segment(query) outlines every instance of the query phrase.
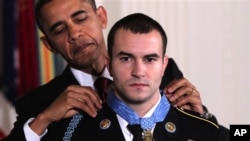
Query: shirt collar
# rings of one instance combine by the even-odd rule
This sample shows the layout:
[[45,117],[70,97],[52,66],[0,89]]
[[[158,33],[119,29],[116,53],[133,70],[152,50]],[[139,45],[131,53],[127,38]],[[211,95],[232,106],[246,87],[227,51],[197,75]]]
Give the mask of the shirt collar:
[[[81,86],[88,86],[94,88],[94,84],[95,80],[99,77],[86,73],[81,71],[74,68],[70,67],[70,69],[72,72],[74,76]],[[108,79],[113,80],[113,79],[110,75],[110,74],[107,69],[106,66],[103,72],[100,76],[100,77],[104,77]]]

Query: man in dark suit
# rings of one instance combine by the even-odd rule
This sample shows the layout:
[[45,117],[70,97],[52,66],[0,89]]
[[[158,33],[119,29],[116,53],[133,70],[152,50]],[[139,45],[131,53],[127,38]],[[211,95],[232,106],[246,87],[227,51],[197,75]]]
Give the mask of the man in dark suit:
[[[107,26],[107,18],[104,6],[96,7],[94,0],[53,0],[49,1],[45,0],[38,0],[36,7],[36,18],[38,26],[44,34],[41,39],[47,48],[54,53],[62,55],[68,64],[63,73],[52,80],[48,83],[33,90],[28,94],[17,101],[16,108],[18,116],[13,129],[10,134],[5,140],[33,140],[45,140],[56,134],[57,140],[67,139],[71,134],[71,121],[75,123],[79,122],[79,126],[84,123],[79,113],[87,114],[91,117],[96,117],[97,113],[102,107],[103,99],[100,98],[95,90],[94,83],[97,78],[101,76],[112,79],[106,68],[106,59],[108,56],[102,30]],[[200,113],[204,113],[201,102],[199,93],[187,79],[181,78],[168,84],[167,92],[171,98],[171,101],[177,106],[183,107]],[[164,86],[173,79],[169,77],[167,77]],[[173,78],[175,79],[182,77],[181,75]],[[192,91],[193,95],[186,95]]]

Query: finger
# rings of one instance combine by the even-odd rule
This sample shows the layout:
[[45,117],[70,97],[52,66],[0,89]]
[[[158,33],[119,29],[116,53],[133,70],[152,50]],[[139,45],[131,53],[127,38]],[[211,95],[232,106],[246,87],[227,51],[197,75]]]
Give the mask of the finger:
[[64,93],[62,94],[43,112],[45,116],[46,117],[51,121],[57,121],[62,119],[71,117],[75,115],[75,114],[79,112],[79,109],[85,109],[84,111],[90,115],[90,116],[94,116],[97,114],[95,110],[88,109],[88,107],[85,107],[84,101],[82,100],[78,100],[71,96],[73,94],[68,94],[71,92],[67,92],[67,94]]
[[[96,111],[101,108],[97,106],[96,105],[90,96],[90,95],[89,95],[85,93],[84,95],[82,94],[78,94],[76,97],[76,99],[77,101],[83,103],[79,106],[81,106],[80,109],[81,109],[86,112],[92,111]],[[94,94],[90,94],[92,95]],[[78,108],[80,107],[76,107]],[[89,111],[86,111],[87,110]]]
[[167,98],[168,99],[174,94],[172,93],[168,93],[163,91],[163,93]]
[[185,104],[190,104],[194,105],[202,103],[201,102],[200,96],[198,92],[199,91],[197,91],[193,88],[187,87],[186,90],[185,94],[178,99],[178,103],[183,106]]
[[169,93],[173,93],[179,89],[180,88],[184,86],[188,86],[194,88],[195,88],[187,79],[183,78],[179,79],[177,79],[173,81],[170,83],[169,84],[167,87],[167,92]]
[[95,112],[103,106],[101,104],[99,98],[95,92],[90,87],[72,86],[71,86],[67,88],[66,93],[66,98],[68,102],[68,105],[72,106],[72,108],[80,109],[87,113],[91,116],[96,116],[97,112]]
[[94,108],[92,107],[94,107],[93,104],[91,104],[88,102],[83,101],[85,100],[81,100],[79,105],[76,107],[79,107],[79,109],[85,112],[92,117],[96,117],[97,113],[97,110]]
[[175,106],[182,107],[186,105],[193,105],[198,102],[196,97],[192,97],[188,95],[186,95],[181,97],[177,100],[176,101],[174,105]]
[[179,99],[184,96],[188,94],[192,91],[192,88],[188,86],[181,86],[183,87],[179,87],[173,94],[169,99],[169,101],[173,102],[177,100],[178,99]]
[[172,81],[165,87],[164,86],[163,92],[171,94],[172,93],[175,91],[177,86],[175,85],[178,85],[178,81],[180,81],[180,79],[176,80],[178,79],[176,79]]
[[91,116],[91,117],[95,117],[97,114],[97,110],[93,103],[91,101],[88,95],[84,95],[77,93],[74,91],[72,94],[72,92],[68,94],[67,101],[67,105],[69,105],[68,109],[69,108],[72,108],[69,110],[73,111],[71,110],[77,110],[77,109],[85,112]]
[[190,95],[191,94],[187,95],[186,95],[178,99],[174,106],[183,107],[185,109],[195,111],[201,113],[203,113],[203,111],[200,95],[198,94],[194,94]]
[[[173,86],[177,85],[177,83],[176,85],[177,81],[180,81],[176,79],[172,81],[163,89],[163,92],[168,99],[169,99],[174,95],[174,91],[176,91],[176,90]],[[174,100],[170,101],[173,102],[174,102],[175,99],[174,97]]]
[[80,94],[75,96],[78,96],[74,98],[79,99],[85,100],[85,102],[89,103],[91,107],[93,105],[95,108],[100,109],[102,108],[102,101],[98,95],[92,88],[83,86],[72,86],[68,88],[68,91],[71,91],[77,94]]
[[86,101],[82,99],[77,99],[79,100],[74,99],[71,104],[68,104],[73,108],[69,110],[68,113],[69,115],[70,113],[71,112],[75,110],[79,111],[80,110],[81,110],[85,112],[92,117],[94,117],[98,114],[97,113],[96,109],[92,107],[87,103],[86,102]]
[[182,106],[180,107],[179,105],[178,107],[182,108],[180,109],[191,110],[191,106],[187,104]]
[[90,91],[85,91],[85,92],[81,94],[81,98],[82,97],[88,96],[86,98],[88,99],[85,99],[87,103],[91,104],[90,105],[94,104],[92,105],[97,109],[101,109],[102,107],[102,101],[97,93],[92,89],[88,90]]

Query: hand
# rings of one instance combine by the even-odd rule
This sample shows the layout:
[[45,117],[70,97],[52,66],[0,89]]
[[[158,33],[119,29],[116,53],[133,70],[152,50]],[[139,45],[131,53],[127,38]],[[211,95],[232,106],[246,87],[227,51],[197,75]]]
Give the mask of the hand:
[[166,95],[166,96],[173,106],[177,106],[182,108],[185,109],[194,111],[202,114],[204,113],[202,104],[199,92],[196,89],[187,79],[183,78],[174,80],[168,84],[166,88],[163,90]]
[[95,117],[97,114],[97,110],[98,110],[103,107],[101,106],[102,102],[98,95],[92,88],[88,87],[81,86],[75,85],[71,85],[66,88],[62,94],[60,94],[58,98],[44,111],[38,115],[35,119],[30,125],[31,129],[37,133],[38,135],[42,134],[45,130],[52,122],[71,117],[77,114],[80,110],[84,111],[92,117]]

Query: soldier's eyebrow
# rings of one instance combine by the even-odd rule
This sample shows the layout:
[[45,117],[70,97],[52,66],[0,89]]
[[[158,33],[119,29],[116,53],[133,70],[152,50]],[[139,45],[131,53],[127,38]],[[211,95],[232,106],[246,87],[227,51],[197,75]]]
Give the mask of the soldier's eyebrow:
[[127,53],[127,52],[122,51],[118,53],[117,56],[126,55],[127,56],[131,56],[129,57],[134,56],[130,53]]
[[148,54],[144,56],[147,58],[152,57],[156,58],[160,58],[160,56],[156,53],[151,53],[153,54]]

